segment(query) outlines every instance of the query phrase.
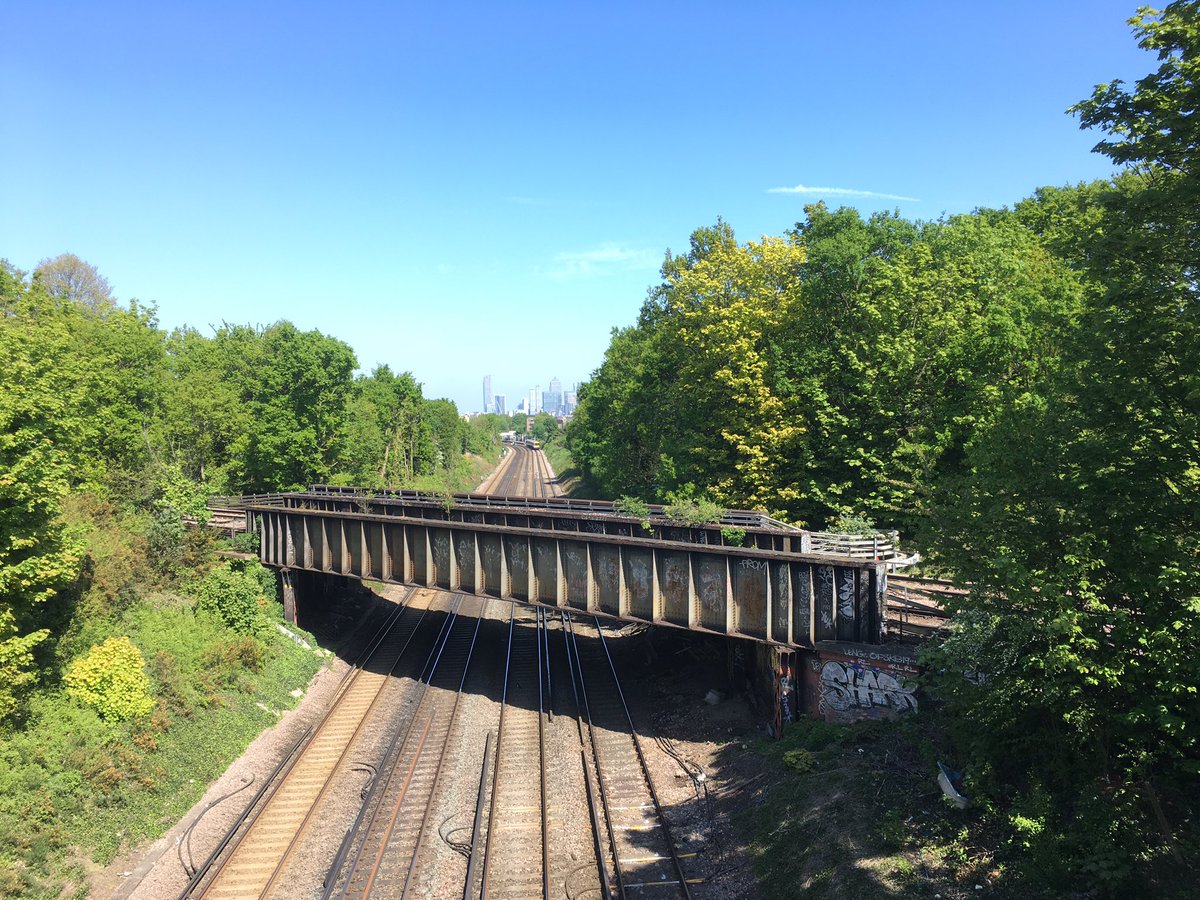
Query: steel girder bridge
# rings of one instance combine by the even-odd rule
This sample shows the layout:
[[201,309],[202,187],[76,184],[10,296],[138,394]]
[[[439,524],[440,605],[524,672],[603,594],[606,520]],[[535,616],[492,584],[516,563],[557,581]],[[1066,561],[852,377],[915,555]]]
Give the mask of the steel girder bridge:
[[644,520],[621,514],[611,503],[558,498],[541,500],[462,494],[447,497],[410,491],[368,492],[361,489],[315,486],[307,491],[242,498],[248,528],[260,532],[260,560],[281,572],[288,616],[295,619],[294,572],[307,572],[430,587],[764,642],[791,648],[812,648],[824,640],[873,644],[883,642],[887,561],[869,544],[836,552],[814,548],[813,535],[752,512],[734,512],[717,525],[689,526],[670,521],[657,507]]

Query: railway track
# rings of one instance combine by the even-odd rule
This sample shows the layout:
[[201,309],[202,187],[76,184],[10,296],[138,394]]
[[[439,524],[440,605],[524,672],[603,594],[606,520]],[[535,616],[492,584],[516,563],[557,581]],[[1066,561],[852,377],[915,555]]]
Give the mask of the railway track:
[[887,617],[886,627],[889,639],[900,643],[919,644],[948,627],[951,617],[944,607],[947,601],[966,594],[967,590],[946,581],[892,575],[888,578],[886,599]]
[[[596,830],[597,854],[602,858],[604,874],[600,887],[605,897],[643,896],[643,890],[654,887],[656,896],[692,897],[691,885],[702,882],[685,874],[683,860],[695,854],[680,855],[661,805],[620,684],[619,677],[598,619],[586,626],[569,614],[564,615],[571,675],[579,702],[579,725],[592,821]],[[589,640],[580,642],[577,631],[586,631]]]
[[[490,800],[480,890],[480,897],[519,900],[538,896],[551,897],[550,878],[549,806],[547,795],[547,770],[545,713],[550,692],[545,621],[545,610],[519,608],[514,604],[510,618],[501,711],[497,731],[497,753]],[[533,773],[538,772],[535,787]]]
[[440,783],[447,769],[445,765],[462,693],[487,600],[459,594],[420,675],[420,687],[410,702],[415,706],[404,730],[398,733],[387,754],[384,767],[368,791],[358,818],[343,842],[326,882],[324,897],[413,897],[420,860],[431,834],[431,816]]
[[[690,878],[664,815],[624,697],[617,669],[597,619],[512,604],[505,624],[483,597],[417,590],[378,628],[320,724],[234,831],[183,893],[222,898],[293,896],[307,878],[300,869],[315,845],[305,838],[335,780],[346,773],[359,734],[370,720],[392,723],[383,748],[376,747],[377,773],[362,792],[362,803],[325,877],[323,898],[391,898],[461,896],[466,900],[583,897],[620,898],[650,896],[692,897]],[[437,820],[449,807],[470,818],[472,807],[458,807],[465,777],[474,799],[476,772],[480,778],[467,872],[446,865]],[[492,664],[472,677],[472,693],[497,691],[501,703],[497,720],[481,729],[459,713],[468,677],[477,658]],[[484,762],[464,766],[464,750],[486,735]],[[481,624],[491,620],[493,652],[478,652]]]
[[266,897],[274,893],[287,894],[281,888],[281,876],[336,776],[346,769],[348,752],[362,731],[388,700],[389,688],[397,684],[392,677],[404,660],[436,594],[432,591],[410,590],[396,610],[390,612],[339,686],[325,715],[252,806],[246,809],[203,866],[194,874],[181,897],[203,894],[205,898]]
[[[692,897],[691,856],[678,852],[625,701],[618,672],[599,622],[590,617],[471,596],[419,589],[411,591],[376,631],[321,722],[219,847],[183,894],[219,898],[315,896],[326,898],[392,898],[461,896],[465,899]],[[442,826],[451,821],[470,822],[471,842],[455,857]],[[348,774],[369,757],[376,773],[348,806],[361,777]],[[322,888],[301,887],[317,881],[326,872]],[[360,738],[373,721],[370,741]],[[487,698],[500,700],[498,712]]]
[[542,498],[560,496],[561,492],[552,475],[544,453],[540,450],[518,444],[510,445],[510,453],[491,476],[480,485],[479,492],[502,496]]

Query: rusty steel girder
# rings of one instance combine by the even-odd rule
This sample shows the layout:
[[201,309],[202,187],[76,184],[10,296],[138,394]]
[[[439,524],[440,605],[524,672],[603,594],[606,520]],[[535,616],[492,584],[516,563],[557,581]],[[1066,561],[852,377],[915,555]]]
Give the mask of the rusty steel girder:
[[522,516],[436,513],[407,504],[386,510],[368,502],[310,502],[311,494],[245,505],[248,526],[260,519],[260,555],[263,563],[286,571],[294,569],[469,593],[795,647],[813,647],[818,641],[883,642],[886,577],[883,561],[800,552],[793,532],[782,536],[748,534],[750,547],[676,540],[666,529],[650,537],[608,532],[602,528],[567,527],[559,520],[525,512]]

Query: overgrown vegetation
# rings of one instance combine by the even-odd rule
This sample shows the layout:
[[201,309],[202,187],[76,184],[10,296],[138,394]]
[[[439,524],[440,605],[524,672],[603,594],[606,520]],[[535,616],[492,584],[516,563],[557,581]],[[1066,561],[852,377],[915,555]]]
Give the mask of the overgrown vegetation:
[[1133,85],[1104,84],[1071,111],[1104,137],[1095,148],[1121,167],[1111,180],[1038,191],[1014,206],[923,222],[814,205],[787,235],[739,245],[725,222],[694,232],[688,252],[669,256],[635,326],[616,332],[602,366],[584,388],[567,438],[581,467],[611,494],[660,500],[693,483],[724,505],[760,507],[815,528],[859,531],[875,521],[898,527],[942,570],[973,588],[952,602],[956,628],[926,655],[926,691],[949,711],[955,760],[983,814],[962,819],[964,847],[984,828],[1007,851],[1008,879],[1029,889],[1097,896],[1162,895],[1194,882],[1200,849],[1200,314],[1195,248],[1200,226],[1200,4],[1187,0],[1131,19],[1142,47],[1157,55],[1158,69]]
[[691,526],[699,526],[719,523],[725,514],[725,509],[706,496],[696,492],[693,485],[687,484],[679,491],[667,493],[664,513],[671,521]]
[[760,738],[749,748],[771,774],[743,805],[740,822],[751,839],[750,849],[764,898],[806,897],[815,900],[853,900],[860,897],[928,898],[978,895],[1025,900],[1088,896],[1078,883],[1065,890],[1049,889],[1030,865],[1027,848],[1009,840],[1010,828],[994,810],[975,807],[960,811],[944,797],[935,780],[937,758],[948,748],[940,715],[924,713],[922,719],[882,720],[845,727],[804,720],[789,726],[781,742]]
[[[103,859],[167,826],[278,711],[295,703],[289,692],[304,686],[321,662],[270,627],[282,617],[273,575],[253,561],[216,563],[213,535],[184,526],[206,518],[205,498],[214,492],[270,491],[317,481],[361,482],[372,488],[430,480],[451,490],[472,487],[495,449],[500,422],[464,423],[450,401],[425,399],[413,377],[383,368],[356,378],[354,354],[341,341],[282,322],[265,328],[223,325],[209,338],[187,328],[167,334],[157,326],[152,308],[117,302],[94,266],[69,255],[43,262],[31,277],[0,261],[0,483],[0,896],[56,897],[87,892],[74,859]],[[253,553],[257,541],[248,536],[235,544]]]
[[653,532],[653,526],[650,520],[651,511],[648,503],[637,498],[626,496],[613,501],[613,511],[618,514],[638,519],[640,528],[647,533]]
[[[70,685],[43,688],[31,697],[20,728],[8,727],[0,736],[0,892],[5,897],[59,897],[61,890],[81,898],[88,892],[79,852],[104,863],[132,844],[157,836],[197,801],[205,789],[263,728],[276,721],[276,712],[296,704],[290,691],[304,687],[323,661],[271,628],[253,637],[232,632],[216,617],[198,610],[190,597],[156,592],[111,620],[87,622],[71,644],[88,645],[107,633],[120,633],[119,641],[145,659],[145,681],[136,696],[150,699],[150,707],[124,705],[120,715],[107,716],[92,703],[72,700]],[[115,697],[100,681],[102,706]]]
[[576,464],[570,450],[566,445],[564,432],[560,429],[541,447],[554,472],[560,487],[567,496],[585,499],[606,499],[583,473]]

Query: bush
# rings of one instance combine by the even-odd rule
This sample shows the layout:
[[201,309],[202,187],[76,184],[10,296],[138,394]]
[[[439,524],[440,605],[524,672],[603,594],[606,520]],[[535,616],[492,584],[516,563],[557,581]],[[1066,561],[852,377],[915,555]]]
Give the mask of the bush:
[[653,526],[650,521],[650,509],[648,504],[636,497],[625,496],[613,502],[614,513],[637,518],[641,520],[640,525],[643,531],[652,532]]
[[732,526],[721,527],[721,533],[724,540],[727,545],[739,547],[744,545],[746,537],[746,530],[743,528]]
[[798,748],[784,752],[783,757],[783,762],[792,769],[800,773],[805,773],[811,770],[815,763],[815,758],[812,752],[803,748]]
[[650,516],[650,509],[648,504],[638,498],[630,496],[624,496],[613,502],[613,508],[616,513],[623,515],[645,520]]
[[257,554],[260,546],[260,537],[257,531],[235,533],[229,542],[231,549],[239,552]]
[[229,627],[243,634],[253,633],[265,622],[268,601],[274,599],[274,575],[256,562],[236,566],[228,562],[208,573],[195,589],[198,609],[215,614]]
[[146,534],[148,557],[160,574],[170,577],[176,575],[182,567],[184,549],[187,537],[187,531],[178,512],[172,508],[161,508],[150,521]]
[[879,533],[877,526],[870,518],[857,514],[850,513],[839,516],[830,527],[831,531],[839,534],[862,535],[874,535]]
[[140,651],[126,636],[109,638],[101,644],[92,646],[88,653],[72,662],[65,673],[64,679],[69,696],[94,709],[108,722],[117,722],[148,713],[155,706],[149,691],[150,683],[145,671],[144,660]]
[[670,519],[688,526],[698,526],[719,523],[726,513],[725,509],[707,497],[696,494],[693,486],[689,484],[679,492],[668,493],[664,511]]
[[0,610],[0,722],[13,716],[21,710],[25,696],[33,687],[37,680],[33,651],[35,647],[49,636],[49,630],[43,629],[23,636],[16,633],[15,618],[10,610]]

